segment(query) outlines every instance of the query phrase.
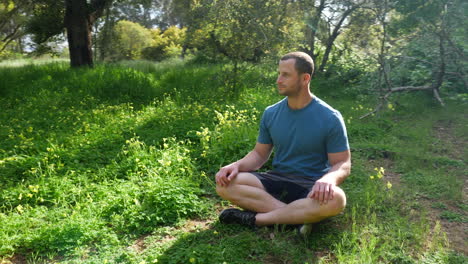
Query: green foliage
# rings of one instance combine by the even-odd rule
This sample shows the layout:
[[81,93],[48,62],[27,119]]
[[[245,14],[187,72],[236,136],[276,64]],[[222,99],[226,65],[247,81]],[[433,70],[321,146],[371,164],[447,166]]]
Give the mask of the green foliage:
[[[13,228],[18,224],[31,230],[23,235],[14,236],[9,226],[3,225],[2,241],[12,241],[1,248],[2,256],[16,248],[28,248],[42,254],[46,252],[70,252],[84,244],[105,242],[107,237],[95,232],[104,225],[111,226],[112,230],[102,230],[111,234],[132,230],[135,234],[147,232],[157,225],[174,223],[181,219],[201,212],[205,207],[200,201],[193,161],[189,155],[188,145],[168,138],[160,147],[149,146],[130,136],[130,132],[136,124],[134,108],[126,103],[117,103],[124,98],[133,98],[130,94],[115,95],[116,90],[99,88],[98,80],[108,83],[115,78],[115,84],[125,82],[120,78],[136,81],[131,75],[143,73],[135,70],[112,67],[99,67],[91,71],[80,70],[74,71],[67,70],[65,65],[56,64],[36,68],[32,66],[1,71],[9,78],[1,78],[9,85],[31,78],[35,89],[22,85],[23,90],[4,90],[3,103],[11,102],[1,116],[2,120],[14,113],[19,118],[13,127],[3,121],[0,132],[2,142],[11,142],[2,146],[0,167],[3,191],[0,197],[2,212],[13,218],[14,214],[30,216],[31,222],[15,222]],[[91,217],[85,221],[73,218],[63,225],[51,224],[49,230],[37,222],[49,215],[46,210],[59,211],[61,207],[72,208],[79,217]],[[143,118],[158,118],[159,112],[153,112],[155,105],[140,113]],[[150,83],[141,83],[140,87],[155,89],[153,77],[149,74],[140,76],[144,80],[150,80]],[[18,104],[5,99],[15,97],[23,102]],[[47,209],[34,217],[29,213],[35,213],[40,208]],[[158,129],[151,126],[152,134],[157,133]],[[149,96],[139,90],[139,96]],[[63,208],[68,216],[72,211]],[[32,89],[31,93],[26,93],[27,89]],[[51,217],[50,222],[58,221]],[[25,240],[31,234],[37,234]]]
[[36,3],[33,8],[32,14],[26,24],[27,32],[32,33],[34,42],[39,44],[45,42],[54,36],[62,33],[65,26],[64,21],[65,12],[64,3],[55,1],[47,0],[41,0],[39,1],[35,1]]
[[263,1],[240,1],[236,0],[220,1],[206,0],[202,1],[193,1],[190,17],[192,24],[187,33],[187,46],[200,52],[209,58],[216,58],[221,55],[235,61],[258,61],[267,54],[275,55],[296,46],[300,28],[294,18],[289,14],[290,4],[275,0]]
[[23,52],[24,45],[21,40],[21,39],[25,33],[25,25],[28,19],[28,11],[29,13],[32,5],[30,0],[18,0],[14,1],[10,0],[0,1],[0,60],[7,59],[17,59],[24,55]]
[[[443,61],[445,74],[441,90],[447,93],[458,93],[465,92],[467,88],[463,78],[465,74],[461,69],[467,62],[462,58],[467,55],[463,48],[466,41],[466,21],[463,19],[467,6],[458,1],[435,0],[437,1],[397,1],[394,6],[397,13],[389,24],[389,34],[391,38],[400,40],[391,43],[388,48],[389,54],[394,56],[388,62],[392,70],[389,81],[395,86],[403,86],[408,85],[421,86],[434,84],[442,70],[441,65]],[[402,37],[406,37],[406,41],[402,41]]]
[[120,178],[117,182],[121,182],[120,186],[114,190],[100,191],[106,196],[101,198],[100,206],[102,210],[102,215],[120,232],[144,233],[152,230],[155,226],[163,224],[173,224],[183,218],[197,214],[203,207],[200,199],[197,195],[200,191],[195,184],[194,166],[189,155],[190,150],[181,142],[177,142],[173,139],[164,139],[163,149],[157,149],[153,147],[148,147],[137,139],[133,138],[126,141],[127,145],[123,147],[120,158],[109,167],[108,173],[114,174],[115,177]]
[[138,59],[141,57],[141,53],[143,49],[149,47],[152,43],[151,34],[149,30],[138,24],[130,21],[123,20],[120,21],[114,26],[113,33],[114,38],[112,42],[114,47],[112,57],[113,60],[131,59]]
[[440,18],[444,11],[445,5],[449,2],[444,0],[436,0],[428,2],[423,0],[417,0],[415,1],[396,1],[395,10],[401,14],[403,14],[394,22],[398,23],[398,29],[403,30],[408,32],[423,23],[432,24],[438,23]]
[[151,30],[153,40],[153,44],[143,50],[143,58],[150,60],[159,61],[170,58],[178,57],[182,55],[182,46],[185,40],[186,28],[181,29],[175,26],[171,26],[162,33],[159,29],[155,29]]
[[441,218],[444,219],[448,220],[450,222],[459,222],[464,223],[468,222],[468,219],[463,215],[459,213],[447,210],[444,210],[440,215]]
[[236,110],[234,106],[227,106],[227,109],[224,113],[216,112],[216,124],[214,129],[203,128],[195,134],[200,138],[201,158],[201,162],[205,168],[217,168],[241,158],[252,149],[256,140],[256,131],[258,130],[259,112],[255,107],[248,110]]

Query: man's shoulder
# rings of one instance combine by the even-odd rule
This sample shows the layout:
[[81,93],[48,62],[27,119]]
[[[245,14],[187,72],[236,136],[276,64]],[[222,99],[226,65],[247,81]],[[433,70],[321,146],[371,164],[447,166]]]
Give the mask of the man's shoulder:
[[269,112],[270,113],[275,112],[282,108],[286,100],[286,98],[283,98],[283,99],[279,101],[274,104],[270,105],[271,106],[266,107],[265,112]]
[[321,99],[317,97],[315,97],[316,103],[316,109],[319,109],[320,112],[330,118],[332,118],[341,117],[341,113],[337,110],[331,106]]

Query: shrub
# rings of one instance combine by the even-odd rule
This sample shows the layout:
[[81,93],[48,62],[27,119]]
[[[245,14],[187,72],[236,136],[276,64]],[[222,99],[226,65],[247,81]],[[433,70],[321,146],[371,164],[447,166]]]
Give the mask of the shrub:
[[141,57],[141,53],[144,48],[151,46],[152,40],[150,31],[137,23],[132,22],[128,21],[122,20],[115,25],[113,34],[115,38],[113,41],[113,53],[112,57],[114,60],[129,59],[138,59]]
[[163,32],[158,29],[151,30],[152,35],[153,43],[150,47],[145,48],[142,53],[143,58],[149,60],[160,61],[165,59],[177,57],[182,55],[182,45],[185,40],[186,32],[186,28],[179,28],[175,26],[171,26]]
[[223,165],[241,158],[249,152],[253,147],[255,143],[258,129],[258,111],[254,108],[250,110],[238,110],[233,106],[228,106],[224,112],[216,112],[217,125],[211,130],[203,126],[196,134],[200,139],[200,148],[203,167],[216,169]]
[[100,191],[107,197],[98,197],[103,208],[103,214],[108,221],[120,231],[124,232],[143,233],[152,230],[155,226],[165,224],[172,224],[183,218],[201,213],[204,207],[201,199],[198,195],[201,191],[197,186],[195,179],[195,171],[189,154],[189,150],[184,142],[178,142],[174,139],[165,139],[162,150],[152,146],[148,147],[136,138],[128,140],[120,155],[120,160],[114,165],[128,180],[116,180],[117,188]]

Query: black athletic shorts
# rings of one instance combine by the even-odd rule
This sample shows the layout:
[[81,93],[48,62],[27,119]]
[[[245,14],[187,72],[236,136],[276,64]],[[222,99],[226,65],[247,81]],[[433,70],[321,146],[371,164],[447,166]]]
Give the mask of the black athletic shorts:
[[297,176],[279,173],[277,172],[269,171],[267,172],[250,172],[254,175],[260,180],[267,192],[277,199],[287,204],[288,204],[296,200],[306,198],[315,183],[316,179],[312,179],[308,177]]

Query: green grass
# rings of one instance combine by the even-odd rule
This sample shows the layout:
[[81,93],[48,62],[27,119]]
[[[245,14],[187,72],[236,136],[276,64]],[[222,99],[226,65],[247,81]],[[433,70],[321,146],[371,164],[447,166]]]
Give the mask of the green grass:
[[[353,154],[353,172],[342,186],[348,196],[348,205],[344,213],[316,226],[310,237],[300,238],[282,227],[264,228],[254,231],[236,226],[223,226],[218,223],[216,210],[226,204],[215,195],[213,176],[219,167],[242,157],[254,146],[260,117],[264,108],[280,99],[274,88],[275,67],[242,65],[242,75],[231,76],[231,65],[196,65],[176,60],[159,64],[144,62],[128,62],[112,65],[98,65],[92,69],[69,69],[67,63],[58,63],[0,68],[0,186],[0,260],[7,261],[23,260],[30,263],[265,263],[462,263],[467,257],[451,251],[443,231],[435,220],[465,223],[467,219],[459,212],[443,211],[438,219],[430,219],[428,210],[457,205],[463,213],[467,208],[458,206],[462,200],[463,177],[466,173],[466,118],[463,112],[466,102],[454,100],[445,108],[438,107],[424,94],[400,96],[394,111],[387,109],[376,116],[362,120],[358,118],[374,105],[367,96],[355,97],[344,88],[333,84],[333,90],[327,89],[325,80],[315,80],[313,86],[314,92],[341,111],[346,120]],[[437,205],[427,208],[423,202],[429,199]],[[337,96],[341,88],[347,97]]]
[[57,58],[49,58],[43,57],[45,58],[27,58],[23,59],[5,60],[0,61],[0,67],[22,67],[26,65],[38,65],[49,64],[52,62],[54,62],[69,63],[69,59]]

